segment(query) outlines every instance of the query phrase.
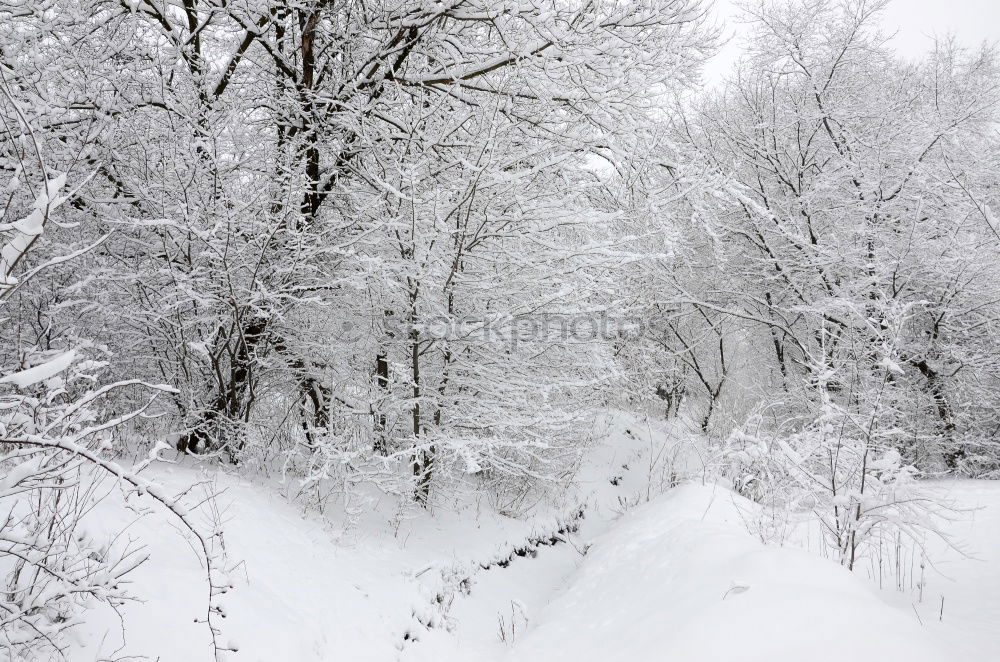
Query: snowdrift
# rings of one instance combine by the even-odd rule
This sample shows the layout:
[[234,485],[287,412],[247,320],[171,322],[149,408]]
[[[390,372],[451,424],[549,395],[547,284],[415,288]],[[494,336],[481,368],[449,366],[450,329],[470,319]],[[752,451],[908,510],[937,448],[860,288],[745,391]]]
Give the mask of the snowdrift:
[[753,504],[722,488],[686,485],[628,513],[595,542],[577,571],[570,578],[567,588],[545,610],[506,659],[510,662],[571,659],[575,662],[646,661],[699,662],[829,662],[942,661],[949,658],[912,618],[884,604],[862,581],[834,563],[798,550],[765,546],[746,534],[740,512],[751,512]]

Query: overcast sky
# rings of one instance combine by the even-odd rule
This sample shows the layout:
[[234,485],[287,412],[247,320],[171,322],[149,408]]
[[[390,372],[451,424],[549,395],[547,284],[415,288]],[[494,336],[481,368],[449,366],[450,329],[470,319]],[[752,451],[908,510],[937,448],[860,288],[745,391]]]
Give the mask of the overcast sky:
[[[1000,0],[894,0],[884,16],[883,24],[887,32],[898,31],[891,43],[903,56],[915,57],[931,48],[934,34],[942,36],[950,32],[955,34],[963,43],[978,44],[985,40],[1000,41]],[[739,54],[738,38],[732,41],[709,65],[706,73],[710,80],[716,80],[724,74]],[[719,17],[723,20],[733,12],[731,0],[716,0],[716,7]],[[727,22],[727,34],[733,34],[739,27]]]

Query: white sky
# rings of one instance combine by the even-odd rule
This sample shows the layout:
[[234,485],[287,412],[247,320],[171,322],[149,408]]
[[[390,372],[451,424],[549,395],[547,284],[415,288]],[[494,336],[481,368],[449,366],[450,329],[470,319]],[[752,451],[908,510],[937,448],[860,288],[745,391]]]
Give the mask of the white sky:
[[[1000,41],[1000,0],[893,0],[883,18],[883,27],[888,32],[899,31],[890,43],[905,57],[915,57],[932,48],[934,34],[942,36],[953,32],[961,42],[971,45],[977,45],[984,41]],[[738,34],[739,26],[727,21],[726,35],[737,35],[706,68],[706,76],[711,81],[718,81],[728,70],[739,54]],[[731,0],[716,0],[716,11],[720,20],[724,21],[734,12]]]

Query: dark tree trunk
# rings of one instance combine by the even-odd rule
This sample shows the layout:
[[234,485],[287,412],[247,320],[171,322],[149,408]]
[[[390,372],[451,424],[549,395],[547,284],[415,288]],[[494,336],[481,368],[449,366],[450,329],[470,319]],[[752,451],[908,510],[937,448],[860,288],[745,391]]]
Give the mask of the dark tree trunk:
[[925,358],[918,361],[911,361],[912,365],[917,368],[925,379],[926,387],[933,400],[946,447],[944,458],[946,465],[951,469],[957,468],[959,461],[965,457],[965,450],[955,443],[955,427],[953,411],[941,380],[940,373],[929,364]]
[[[375,439],[374,440],[374,451],[378,454],[384,456],[388,455],[389,449],[387,434],[387,417],[380,402],[373,409]],[[376,355],[375,366],[375,373],[376,385],[383,396],[387,393],[389,384],[389,366],[388,357],[384,349]]]

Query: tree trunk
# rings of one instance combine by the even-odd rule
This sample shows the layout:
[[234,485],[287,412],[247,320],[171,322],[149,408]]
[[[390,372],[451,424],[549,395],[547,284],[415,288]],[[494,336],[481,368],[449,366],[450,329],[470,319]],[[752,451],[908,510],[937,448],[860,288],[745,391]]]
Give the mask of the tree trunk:
[[957,445],[954,438],[955,428],[953,412],[951,405],[941,381],[939,372],[930,366],[925,358],[918,361],[911,361],[912,365],[918,369],[925,378],[927,389],[930,393],[935,406],[947,450],[944,453],[944,460],[949,469],[957,469],[958,462],[965,457],[965,450]]
[[[378,403],[373,407],[374,431],[375,435],[373,448],[376,453],[383,456],[388,455],[389,449],[387,434],[387,417],[384,412],[382,403]],[[386,350],[382,349],[376,356],[375,365],[375,371],[376,385],[383,396],[387,393],[389,382],[389,364]]]

